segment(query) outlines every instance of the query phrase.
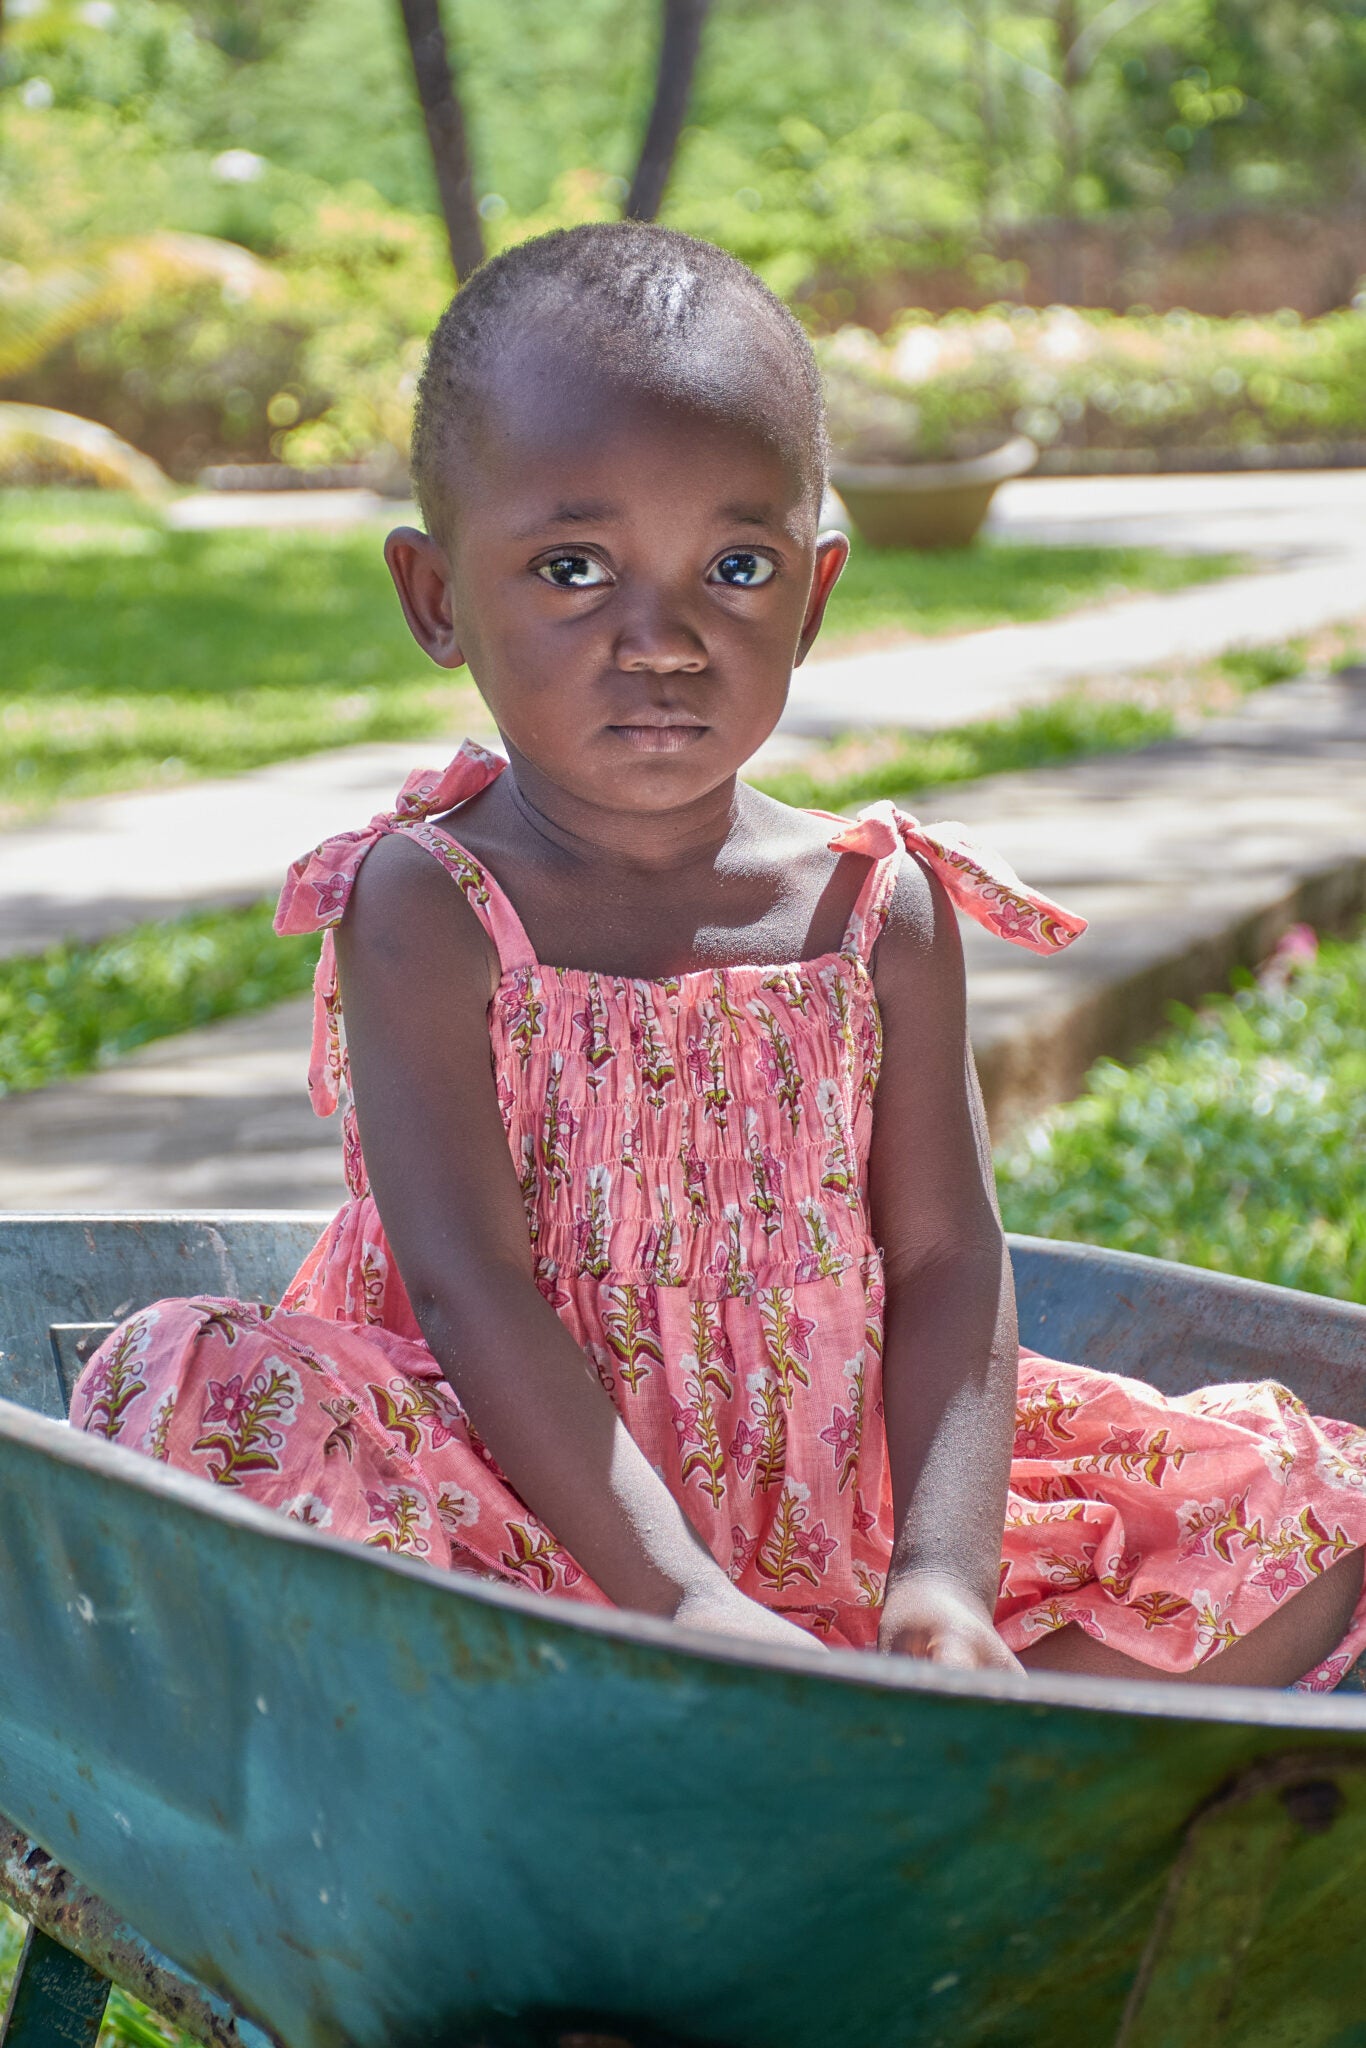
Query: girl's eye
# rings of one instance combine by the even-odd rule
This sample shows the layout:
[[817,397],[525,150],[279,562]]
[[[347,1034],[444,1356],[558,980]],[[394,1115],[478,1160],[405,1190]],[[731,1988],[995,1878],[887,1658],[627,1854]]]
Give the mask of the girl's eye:
[[732,587],[751,588],[765,584],[775,574],[775,564],[765,556],[749,551],[733,551],[723,556],[715,565],[710,578]]
[[606,570],[596,559],[580,554],[564,554],[538,565],[536,573],[543,579],[562,588],[581,589],[599,586],[611,581]]

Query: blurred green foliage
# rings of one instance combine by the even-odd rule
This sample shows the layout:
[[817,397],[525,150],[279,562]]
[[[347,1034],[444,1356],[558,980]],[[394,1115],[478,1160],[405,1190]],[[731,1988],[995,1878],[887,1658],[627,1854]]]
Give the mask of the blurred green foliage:
[[[240,302],[227,287],[187,285],[74,338],[9,394],[97,417],[184,476],[211,459],[282,457],[309,465],[373,457],[398,466],[422,344],[450,283],[424,142],[393,0],[8,0],[0,63],[0,261],[28,266],[85,239],[180,228],[239,242],[276,265],[288,290],[278,303]],[[985,289],[1009,287],[992,237],[1011,222],[1129,207],[1156,221],[1230,203],[1328,206],[1360,189],[1366,136],[1366,0],[1162,0],[1136,8],[1085,0],[1066,10],[1024,0],[970,0],[945,8],[888,0],[716,0],[694,101],[667,201],[666,218],[732,247],[825,327],[847,318],[867,281],[891,278],[903,303],[919,266],[960,261]],[[447,0],[490,247],[547,226],[615,213],[631,170],[650,86],[656,12],[634,0],[589,0],[552,10],[534,0]],[[1215,414],[1232,440],[1317,438],[1357,430],[1361,363],[1348,325],[1306,344],[1258,342],[1242,372],[1200,332],[1172,338],[1163,368],[1129,377],[1113,403],[1100,376],[1012,396],[1010,412],[1057,413],[1066,439],[1079,402],[1103,445],[1139,445]],[[967,376],[944,392],[970,429],[985,400]],[[1063,21],[1074,17],[1082,33],[1069,61]],[[1243,395],[1216,382],[1228,368],[1243,375]]]
[[[670,200],[670,216],[761,264],[793,261],[854,274],[917,253],[925,239],[976,228],[988,196],[996,218],[1244,195],[1318,201],[1354,191],[1366,130],[1366,11],[1358,0],[1160,0],[1143,8],[1086,0],[1066,11],[1032,0],[968,0],[960,7],[927,8],[913,0],[845,0],[834,16],[825,0],[715,0],[694,105]],[[248,148],[279,169],[338,187],[358,178],[407,213],[430,211],[433,190],[394,6],[377,0],[10,0],[8,74],[17,88],[41,78],[56,112],[109,113],[163,157]],[[575,8],[548,10],[539,0],[447,1],[448,21],[470,119],[479,181],[493,228],[535,217],[567,176],[629,177],[650,88],[657,19],[636,0],[579,0]],[[263,246],[280,191],[214,192],[204,163],[177,203],[199,216],[175,222]],[[1078,134],[1074,163],[1065,167],[1064,109]],[[1074,15],[1082,37],[1068,64],[1067,18]]]
[[1366,1203],[1361,1170],[1366,1151],[1366,939],[1323,946],[1317,961],[1277,987],[1248,984],[1196,1014],[1180,1012],[1173,1032],[1130,1068],[1105,1060],[1092,1070],[1084,1096],[1034,1123],[997,1161],[1003,1210],[1008,1228],[1169,1258],[1366,1303]]

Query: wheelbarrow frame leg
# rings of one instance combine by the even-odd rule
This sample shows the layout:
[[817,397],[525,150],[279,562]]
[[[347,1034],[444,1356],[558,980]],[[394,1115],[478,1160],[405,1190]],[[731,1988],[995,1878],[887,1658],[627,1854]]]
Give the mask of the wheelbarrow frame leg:
[[[0,2024],[0,2048],[84,2048],[94,2043],[109,1992],[117,1986],[205,2048],[272,2048],[272,2037],[149,1945],[37,1843],[0,1814],[0,1900],[30,1927],[9,2008]],[[89,2028],[60,2016],[92,2012]]]
[[4,2016],[0,2021],[0,2048],[94,2048],[112,1987],[99,1971],[36,1927],[29,1925]]

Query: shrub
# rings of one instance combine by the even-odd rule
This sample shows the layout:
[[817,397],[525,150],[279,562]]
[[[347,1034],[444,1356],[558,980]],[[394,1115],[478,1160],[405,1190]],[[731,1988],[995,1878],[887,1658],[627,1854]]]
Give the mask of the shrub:
[[908,313],[882,339],[861,328],[842,328],[820,345],[830,397],[832,436],[846,459],[876,462],[942,456],[1025,432],[1045,447],[1127,450],[1227,450],[1366,438],[1366,311],[1354,308],[1305,322],[1292,315],[1224,320],[1181,314],[1125,316],[1055,307],[1043,312],[1011,307],[935,319]]
[[1172,1035],[1129,1068],[1104,1060],[1093,1070],[1082,1098],[1038,1120],[1004,1151],[997,1166],[1003,1211],[1010,1229],[1113,1246],[1366,1303],[1366,1198],[1361,1175],[1366,1149],[1366,939],[1324,946],[1315,964],[1281,986],[1245,985],[1196,1014],[1181,1012]]

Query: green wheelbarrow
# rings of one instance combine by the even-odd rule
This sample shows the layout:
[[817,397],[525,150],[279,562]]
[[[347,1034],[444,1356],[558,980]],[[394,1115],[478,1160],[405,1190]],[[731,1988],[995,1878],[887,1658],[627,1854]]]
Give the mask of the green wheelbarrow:
[[[219,2048],[638,2048],[668,2043],[770,2048],[1366,2048],[1366,1699],[941,1671],[906,1660],[745,1646],[441,1574],[419,1563],[344,1544],[61,1423],[80,1358],[128,1305],[196,1291],[275,1299],[323,1219],[244,1215],[0,1218],[0,1592],[0,1894],[32,1924],[4,2035],[8,2048],[93,2042],[111,1980]],[[1366,1310],[1143,1259],[1031,1239],[1012,1243],[1026,1342],[1177,1389],[1275,1371],[1318,1410],[1366,1423]]]

